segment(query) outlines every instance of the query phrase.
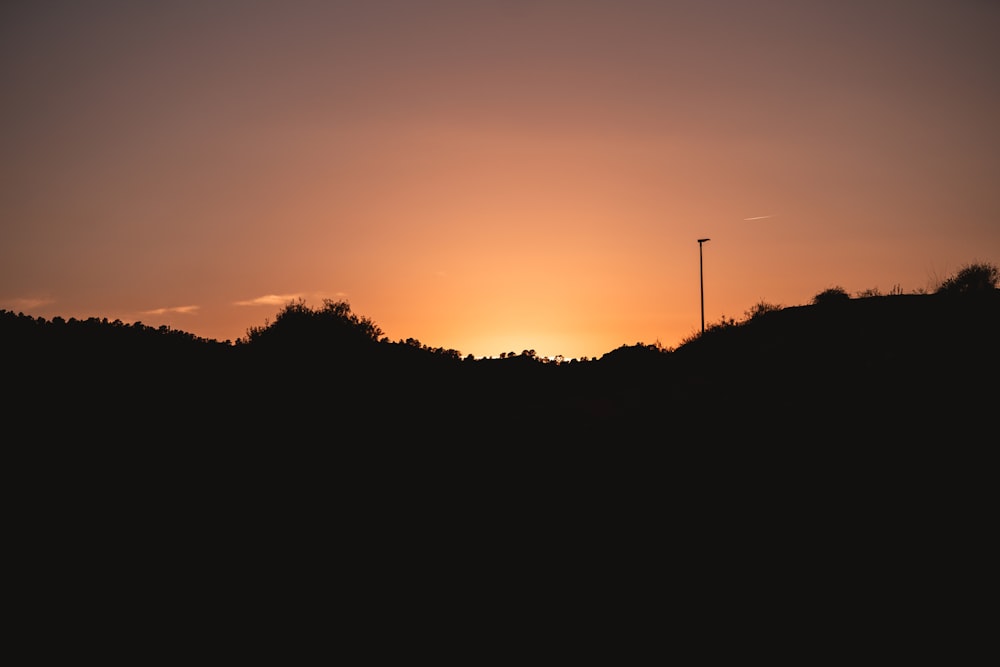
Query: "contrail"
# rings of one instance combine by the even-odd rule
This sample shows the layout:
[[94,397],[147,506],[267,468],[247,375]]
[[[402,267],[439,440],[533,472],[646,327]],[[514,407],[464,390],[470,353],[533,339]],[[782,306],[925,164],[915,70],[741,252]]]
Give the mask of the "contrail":
[[744,218],[744,221],[751,221],[765,219],[773,217],[773,215],[762,215],[764,216],[759,216]]

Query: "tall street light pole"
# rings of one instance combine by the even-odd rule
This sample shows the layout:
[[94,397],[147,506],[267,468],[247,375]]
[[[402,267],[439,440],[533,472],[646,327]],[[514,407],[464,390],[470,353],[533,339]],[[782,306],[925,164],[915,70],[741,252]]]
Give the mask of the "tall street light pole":
[[709,238],[705,238],[701,239],[698,239],[699,249],[699,265],[700,277],[701,299],[701,330],[703,334],[705,330],[704,309],[704,293],[703,270],[703,261],[702,244],[710,240]]

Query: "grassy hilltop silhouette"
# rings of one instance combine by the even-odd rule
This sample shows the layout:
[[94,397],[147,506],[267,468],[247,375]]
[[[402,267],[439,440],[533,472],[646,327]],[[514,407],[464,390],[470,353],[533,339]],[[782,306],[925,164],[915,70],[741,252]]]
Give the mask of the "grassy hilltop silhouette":
[[662,442],[757,436],[767,441],[864,440],[974,432],[998,406],[996,378],[1000,376],[1000,296],[996,266],[971,263],[930,293],[884,295],[873,289],[853,297],[838,287],[819,292],[809,305],[785,307],[759,302],[739,321],[726,317],[672,349],[640,343],[620,347],[595,360],[554,362],[536,357],[531,350],[497,359],[461,359],[459,351],[427,346],[413,339],[389,341],[371,319],[352,313],[348,303],[329,301],[315,311],[300,302],[288,304],[270,324],[251,328],[235,346],[199,338],[181,331],[97,319],[48,321],[6,311],[0,313],[4,346],[15,372],[8,374],[15,414],[44,413],[43,427],[55,430],[180,434],[193,433],[206,438],[315,438],[316,424],[356,425],[365,438],[472,440],[496,437]]
[[893,620],[926,617],[929,607],[964,610],[963,591],[978,591],[986,573],[993,478],[1000,367],[1000,299],[994,267],[961,273],[932,294],[850,295],[835,287],[802,306],[755,305],[741,322],[726,318],[671,350],[648,344],[624,345],[591,362],[550,363],[526,353],[502,359],[463,360],[453,351],[383,339],[376,324],[337,301],[316,310],[292,303],[236,346],[200,339],[183,332],[100,320],[42,320],[0,311],[0,335],[6,355],[7,472],[14,483],[16,571],[42,570],[31,585],[91,612],[93,600],[142,596],[187,607],[207,594],[257,612],[247,600],[276,591],[315,591],[318,582],[358,588],[363,604],[412,603],[440,595],[441,585],[479,592],[494,581],[528,598],[558,575],[559,596],[591,595],[594,572],[604,571],[614,589],[645,592],[659,582],[689,582],[703,596],[748,605],[775,598],[798,610],[804,594],[836,609],[873,606],[867,626],[884,632],[887,607]]

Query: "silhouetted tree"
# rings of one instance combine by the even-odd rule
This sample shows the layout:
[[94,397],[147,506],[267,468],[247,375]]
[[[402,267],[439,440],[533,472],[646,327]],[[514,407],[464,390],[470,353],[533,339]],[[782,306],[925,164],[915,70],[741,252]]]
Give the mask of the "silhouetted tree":
[[1000,281],[1000,270],[997,266],[985,263],[973,263],[965,266],[954,275],[945,280],[937,290],[937,293],[950,294],[988,293],[995,289]]
[[322,318],[352,328],[369,340],[376,342],[383,333],[371,318],[357,315],[351,312],[351,308],[348,302],[344,300],[336,300],[324,299],[322,310],[318,312]]
[[383,332],[371,319],[353,314],[347,301],[324,300],[322,308],[313,310],[301,299],[289,303],[279,312],[272,324],[262,327],[251,327],[248,331],[247,341],[254,345],[278,346],[284,348],[335,350],[357,349],[360,345],[366,347],[376,344]]

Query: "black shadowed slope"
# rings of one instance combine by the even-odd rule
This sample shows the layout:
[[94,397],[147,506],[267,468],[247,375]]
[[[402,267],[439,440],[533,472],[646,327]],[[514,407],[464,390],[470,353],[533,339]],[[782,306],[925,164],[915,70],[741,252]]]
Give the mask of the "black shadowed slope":
[[853,624],[885,631],[932,618],[935,631],[969,605],[966,591],[977,591],[988,559],[1000,364],[1000,293],[993,289],[974,294],[899,295],[839,300],[765,312],[744,323],[713,327],[672,352],[641,344],[614,349],[598,361],[551,364],[523,355],[505,359],[462,360],[452,351],[379,340],[375,325],[335,303],[318,312],[294,305],[236,346],[225,345],[173,331],[96,320],[51,322],[0,312],[5,365],[5,470],[9,483],[13,569],[32,581],[31,603],[87,619],[93,599],[152,618],[177,612],[215,629],[221,620],[237,625],[271,607],[296,611],[307,598],[329,595],[351,617],[379,618],[376,605],[420,616],[419,601],[444,600],[467,610],[468,595],[523,606],[546,594],[573,606],[582,598],[626,610],[650,595],[695,609],[720,601],[743,618],[757,617],[760,600],[795,612],[783,624],[849,612]]
[[330,303],[317,312],[293,303],[271,325],[255,329],[235,346],[199,339],[179,331],[96,320],[46,321],[4,311],[0,316],[7,367],[10,418],[22,419],[34,432],[52,438],[91,434],[110,441],[171,438],[253,442],[268,438],[308,442],[473,443],[509,438],[512,443],[589,441],[661,443],[728,442],[739,437],[759,442],[859,441],[968,435],[987,425],[997,405],[1000,306],[997,289],[975,293],[874,296],[777,309],[738,323],[719,324],[671,351],[641,344],[620,347],[596,361],[548,363],[525,354],[502,359],[461,360],[457,351],[378,339],[381,332],[369,319],[354,315],[345,303]]

